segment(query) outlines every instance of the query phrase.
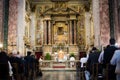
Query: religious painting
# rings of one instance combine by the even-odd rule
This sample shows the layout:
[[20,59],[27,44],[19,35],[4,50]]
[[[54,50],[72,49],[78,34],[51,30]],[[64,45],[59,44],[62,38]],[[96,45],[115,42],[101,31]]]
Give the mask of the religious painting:
[[42,25],[42,21],[41,20],[37,20],[36,29],[36,30],[35,34],[36,32],[35,37],[35,44],[38,45],[42,45],[42,31],[43,33]]
[[41,34],[40,36],[39,31],[36,35],[36,45],[41,45]]
[[58,27],[57,32],[58,35],[63,35],[64,33],[64,28],[62,27]]
[[68,26],[64,23],[66,22],[57,22],[54,26],[54,43],[57,44],[61,44],[62,43],[67,44],[68,42]]

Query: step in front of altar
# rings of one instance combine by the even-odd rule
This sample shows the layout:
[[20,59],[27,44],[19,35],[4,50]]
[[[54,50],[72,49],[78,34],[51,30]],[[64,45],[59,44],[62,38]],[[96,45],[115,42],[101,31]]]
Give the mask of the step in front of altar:
[[54,61],[43,61],[42,64],[42,66],[40,66],[41,71],[42,70],[54,70],[52,71],[57,70],[71,70],[69,71],[73,70],[76,70],[76,66],[70,67],[69,61],[62,62]]
[[63,70],[72,71],[76,71],[76,68],[41,68],[42,71],[52,71]]
[[65,64],[61,63],[54,63],[53,66],[53,68],[65,68],[66,67]]

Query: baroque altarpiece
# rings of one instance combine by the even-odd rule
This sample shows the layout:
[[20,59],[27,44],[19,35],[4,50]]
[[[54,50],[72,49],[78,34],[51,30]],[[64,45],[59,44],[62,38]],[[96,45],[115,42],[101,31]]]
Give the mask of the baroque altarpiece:
[[48,53],[53,53],[57,52],[61,50],[65,53],[75,53],[77,56],[77,54],[80,50],[83,51],[85,50],[86,41],[85,32],[85,4],[84,0],[83,2],[77,1],[79,2],[59,1],[53,1],[44,2],[42,1],[37,4],[35,14],[36,12],[36,24],[35,37],[35,41],[36,49],[41,49],[41,47],[44,53],[50,52]]

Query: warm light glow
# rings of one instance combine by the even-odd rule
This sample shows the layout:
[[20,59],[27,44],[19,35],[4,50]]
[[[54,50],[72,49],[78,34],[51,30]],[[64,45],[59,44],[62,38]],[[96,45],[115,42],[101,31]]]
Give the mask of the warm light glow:
[[0,48],[4,47],[3,46],[2,42],[1,44],[0,42]]

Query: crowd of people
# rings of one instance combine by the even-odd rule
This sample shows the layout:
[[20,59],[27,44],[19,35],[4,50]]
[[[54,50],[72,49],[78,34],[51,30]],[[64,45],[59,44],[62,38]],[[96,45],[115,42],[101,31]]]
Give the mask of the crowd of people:
[[[109,64],[108,76],[108,80],[120,80],[120,50],[118,46],[115,46],[115,39],[113,38],[112,37],[109,41],[110,44],[105,47],[104,47],[102,51],[100,51],[95,47],[94,47],[90,50],[89,54],[84,53],[82,58],[80,58],[81,67],[80,65],[81,69],[82,68],[84,67],[84,63],[86,63],[86,67],[85,74],[86,80],[90,80],[90,79],[92,80],[93,74],[92,68],[94,64],[99,63],[101,64],[101,66],[98,70],[99,75],[100,74],[102,74],[103,77],[107,76],[105,74],[105,70],[106,72],[107,66],[105,65]],[[31,54],[33,53],[29,51],[27,52],[27,56],[21,56],[19,52],[13,51],[12,53],[8,54],[4,51],[1,51],[0,54],[0,80],[10,80],[8,79],[10,75],[10,77],[15,79],[16,80],[17,76],[13,74],[17,73],[16,72],[16,71],[13,66],[14,63],[17,63],[18,67],[18,73],[23,73],[23,75],[21,75],[26,77],[26,80],[33,80],[34,71],[35,69],[35,65],[33,64],[39,64],[39,60],[37,60],[35,56]],[[35,73],[39,73],[39,68],[38,66],[36,67],[38,72]],[[29,77],[29,72],[31,72],[30,76]],[[105,77],[104,80],[106,80]],[[29,70],[28,68],[29,66]],[[22,80],[22,76],[21,79]]]
[[[106,78],[108,78],[107,80],[120,80],[120,51],[119,47],[115,45],[115,39],[113,38],[112,37],[109,41],[110,44],[105,47],[104,47],[102,51],[100,51],[95,47],[92,48],[89,53],[87,57],[83,57],[80,59],[80,63],[86,63],[86,67],[85,74],[86,80],[90,80],[90,79],[92,80],[93,78],[91,77],[94,77],[93,73],[94,73],[92,68],[94,64],[98,64],[96,63],[101,64],[98,66],[100,66],[98,70],[98,75],[100,74],[102,75],[102,79],[100,80],[105,80],[107,79],[104,77],[109,76]],[[108,66],[107,65],[109,64],[108,74],[106,76],[105,71],[106,71]],[[94,68],[96,68],[95,66]]]
[[[18,78],[21,80],[25,80],[23,79],[28,80],[33,80],[34,72],[36,68],[37,70],[36,69],[36,75],[40,73],[38,72],[37,71],[39,71],[39,67],[37,66],[39,63],[37,59],[35,57],[30,51],[27,52],[27,56],[24,56],[24,57],[19,54],[19,52],[13,51],[12,53],[8,54],[4,51],[1,51],[0,54],[0,80],[11,80],[9,79],[14,80],[18,80],[17,78],[19,77],[15,74],[19,73],[17,74],[22,75]],[[14,65],[14,64],[18,64],[17,65],[18,68],[16,69]]]

